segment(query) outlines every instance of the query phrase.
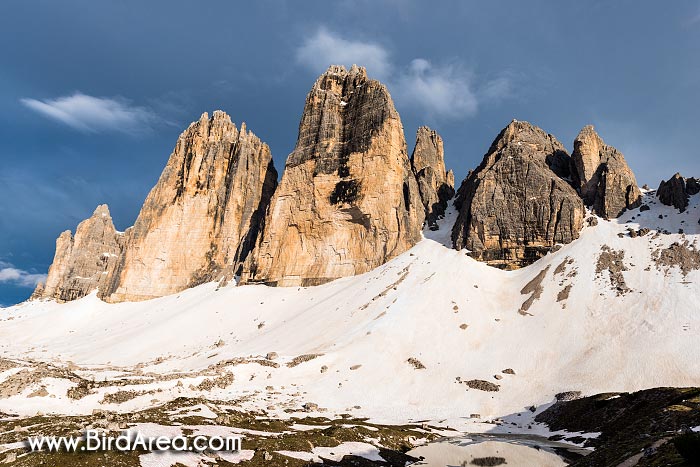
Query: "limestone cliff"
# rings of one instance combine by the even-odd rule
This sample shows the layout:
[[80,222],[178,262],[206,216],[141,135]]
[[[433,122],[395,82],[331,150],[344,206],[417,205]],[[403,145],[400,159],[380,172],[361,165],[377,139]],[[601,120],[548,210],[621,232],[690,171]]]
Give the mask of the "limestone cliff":
[[605,144],[601,137],[597,134],[593,126],[589,125],[584,127],[574,141],[574,150],[572,154],[573,168],[572,173],[575,184],[580,188],[581,195],[586,205],[591,206],[594,212],[602,217],[609,219],[619,217],[625,210],[635,208],[641,205],[641,193],[638,187],[634,174],[628,166],[623,155],[615,148]]
[[423,126],[417,130],[416,143],[411,158],[411,162],[417,179],[422,202],[425,210],[426,223],[433,231],[438,229],[437,219],[443,218],[448,200],[454,196],[454,176],[452,172],[447,172],[445,166],[443,140],[435,131]]
[[478,168],[470,174],[460,188],[455,205],[461,210],[451,235],[456,249],[468,248],[472,257],[497,267],[511,269],[525,266],[544,256],[556,243],[569,243],[578,238],[586,210],[577,192],[561,177],[560,169],[569,165],[569,157],[562,144],[551,135],[526,122],[513,121],[496,138]]
[[174,293],[207,281],[233,276],[253,246],[267,206],[276,186],[277,174],[273,166],[269,147],[242,125],[239,131],[226,113],[217,110],[210,119],[206,112],[180,136],[173,152],[155,187],[151,190],[133,227],[128,232],[125,249],[104,293],[105,298],[109,301],[142,300]]
[[115,266],[120,255],[123,241],[123,235],[115,230],[107,205],[99,205],[91,217],[81,222],[78,226],[74,237],[70,231],[64,231],[58,238],[56,242],[56,249],[53,262],[49,270],[46,283],[38,286],[32,298],[45,298],[54,299],[60,302],[68,301],[83,297],[98,289],[103,290],[108,276]]
[[365,69],[355,66],[348,70],[341,66],[331,66],[315,83],[307,97],[295,149],[288,157],[284,173],[270,206],[264,231],[254,252],[245,263],[242,283],[262,282],[283,286],[320,284],[341,277],[364,273],[405,251],[420,240],[424,211],[416,181],[411,168],[400,118],[385,86],[367,77]]

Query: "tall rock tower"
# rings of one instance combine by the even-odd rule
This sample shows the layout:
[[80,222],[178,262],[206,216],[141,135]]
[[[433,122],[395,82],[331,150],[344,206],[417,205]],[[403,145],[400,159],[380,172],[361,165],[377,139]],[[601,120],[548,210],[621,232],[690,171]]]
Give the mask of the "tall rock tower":
[[331,66],[315,83],[307,97],[295,149],[288,157],[284,173],[270,206],[264,231],[255,250],[245,263],[242,278],[243,283],[261,282],[278,286],[316,285],[338,278],[367,272],[410,248],[420,240],[424,211],[417,184],[409,160],[401,121],[386,87],[379,82],[368,78],[364,68],[353,66],[349,71],[341,66]]
[[268,204],[276,187],[277,175],[273,165],[269,147],[242,125],[239,131],[226,113],[216,110],[211,118],[205,113],[182,133],[170,158],[156,185],[149,194],[133,227],[127,230],[127,241],[119,262],[102,294],[109,301],[123,301],[142,300],[174,293],[204,282],[235,274],[253,246]]

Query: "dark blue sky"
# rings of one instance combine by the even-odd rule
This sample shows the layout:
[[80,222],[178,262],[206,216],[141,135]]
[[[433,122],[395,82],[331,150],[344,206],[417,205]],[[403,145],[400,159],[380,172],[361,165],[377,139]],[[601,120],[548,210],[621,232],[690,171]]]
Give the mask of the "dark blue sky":
[[370,75],[387,83],[403,120],[410,152],[417,127],[427,123],[443,134],[448,166],[454,168],[458,182],[478,163],[494,137],[512,118],[531,121],[557,136],[570,150],[577,131],[592,122],[605,140],[623,152],[640,182],[654,186],[677,171],[700,176],[700,156],[696,141],[700,125],[700,0],[660,2],[634,0],[493,2],[471,1],[254,1],[121,1],[117,2],[8,0],[0,16],[0,306],[24,300],[52,260],[56,238],[62,230],[73,229],[101,203],[109,204],[118,230],[132,225],[147,193],[157,179],[180,132],[203,112],[222,108],[269,144],[280,172],[294,144],[305,96],[317,75],[331,63],[366,65]]

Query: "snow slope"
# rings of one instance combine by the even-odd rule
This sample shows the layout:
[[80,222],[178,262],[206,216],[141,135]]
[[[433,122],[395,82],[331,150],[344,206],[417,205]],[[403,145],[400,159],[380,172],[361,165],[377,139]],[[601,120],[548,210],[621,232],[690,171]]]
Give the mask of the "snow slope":
[[[649,192],[644,197],[651,211],[630,211],[620,219],[584,228],[580,239],[519,271],[501,271],[472,260],[464,251],[449,249],[449,231],[457,213],[450,211],[438,232],[426,232],[426,238],[411,250],[367,274],[308,288],[279,288],[207,284],[174,295],[145,302],[105,304],[93,295],[65,304],[30,302],[0,310],[0,357],[13,360],[23,369],[0,370],[0,385],[19,371],[38,371],[37,362],[47,362],[99,382],[134,377],[133,390],[145,393],[120,404],[102,401],[105,394],[115,392],[107,383],[90,396],[74,401],[65,392],[77,383],[59,376],[41,377],[19,392],[0,399],[0,412],[24,414],[45,413],[90,413],[95,407],[130,412],[181,396],[202,396],[213,400],[236,401],[236,407],[264,410],[272,416],[289,416],[285,408],[301,411],[304,403],[313,402],[329,414],[347,412],[385,422],[435,420],[455,426],[477,413],[482,420],[522,412],[528,407],[550,403],[559,391],[581,391],[585,394],[636,390],[654,386],[700,386],[700,346],[696,345],[700,321],[700,273],[696,269],[684,277],[678,268],[658,268],[652,259],[653,251],[677,241],[698,242],[700,196],[695,196],[685,214],[660,204]],[[620,296],[607,271],[595,272],[602,246],[624,252],[624,279],[630,291]],[[529,296],[520,290],[546,268],[540,296],[523,315],[518,311]],[[682,227],[686,233],[628,237],[627,228],[645,228],[675,231]],[[203,380],[229,372],[234,380],[212,388],[196,388]],[[497,393],[471,389],[463,382],[478,379],[500,385]],[[47,396],[26,397],[44,386]],[[270,351],[279,354],[277,359],[260,362]],[[568,299],[556,300],[570,284]],[[294,358],[305,355],[300,364],[287,366]]]

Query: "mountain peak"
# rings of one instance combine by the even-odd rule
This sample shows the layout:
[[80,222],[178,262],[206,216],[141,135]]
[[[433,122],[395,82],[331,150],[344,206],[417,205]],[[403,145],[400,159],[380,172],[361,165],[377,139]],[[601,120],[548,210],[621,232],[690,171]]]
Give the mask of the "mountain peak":
[[641,204],[641,194],[634,175],[621,152],[615,148],[606,144],[596,131],[592,125],[587,125],[579,133],[574,141],[574,151],[572,155],[573,177],[585,203],[593,209],[600,216],[609,219],[619,217],[625,210],[637,207]]

